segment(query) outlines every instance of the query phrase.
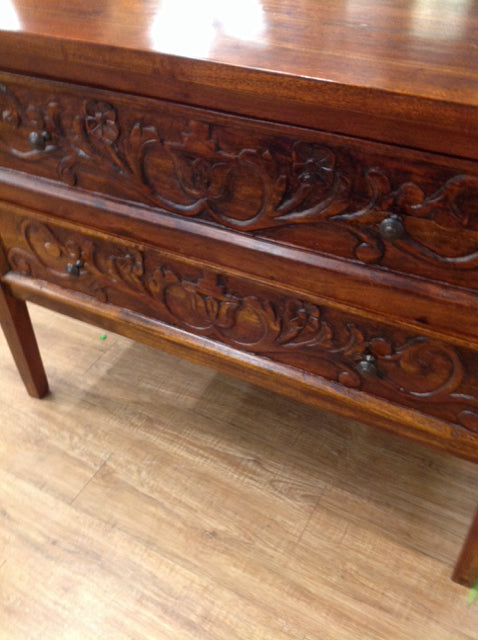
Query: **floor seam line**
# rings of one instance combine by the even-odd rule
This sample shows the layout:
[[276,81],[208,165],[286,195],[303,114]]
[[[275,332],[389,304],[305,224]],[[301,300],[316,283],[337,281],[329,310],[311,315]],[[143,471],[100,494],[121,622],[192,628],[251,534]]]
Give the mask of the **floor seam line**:
[[77,494],[71,501],[70,503],[69,503],[71,507],[76,501],[81,494],[88,486],[94,479],[101,470],[107,463],[110,459],[114,452],[110,452],[107,457],[106,457],[98,468],[83,486]]

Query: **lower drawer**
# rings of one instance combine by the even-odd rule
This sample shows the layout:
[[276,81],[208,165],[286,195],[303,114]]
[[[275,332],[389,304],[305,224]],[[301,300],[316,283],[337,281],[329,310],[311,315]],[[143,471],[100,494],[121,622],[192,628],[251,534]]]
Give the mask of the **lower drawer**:
[[9,270],[38,281],[47,281],[69,292],[137,313],[181,330],[259,357],[335,383],[347,393],[350,389],[363,394],[363,398],[378,397],[391,403],[438,419],[450,427],[435,434],[437,440],[453,439],[453,450],[466,457],[478,457],[478,357],[474,351],[456,348],[442,341],[414,334],[400,328],[374,322],[322,303],[287,288],[287,272],[277,278],[283,285],[266,284],[237,273],[228,273],[210,264],[198,262],[144,245],[139,245],[36,215],[22,216],[0,209],[0,232]]

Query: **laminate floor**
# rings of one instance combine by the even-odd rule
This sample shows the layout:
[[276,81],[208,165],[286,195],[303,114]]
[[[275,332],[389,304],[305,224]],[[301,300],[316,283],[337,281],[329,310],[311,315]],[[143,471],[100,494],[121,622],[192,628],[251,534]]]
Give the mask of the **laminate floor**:
[[467,607],[467,590],[451,582],[450,574],[478,500],[478,467],[362,425],[270,393],[111,334],[101,341],[100,330],[35,307],[31,310],[52,391],[42,402],[26,396],[4,341],[0,336],[0,640],[120,639],[189,640],[457,640],[478,639],[478,604]]

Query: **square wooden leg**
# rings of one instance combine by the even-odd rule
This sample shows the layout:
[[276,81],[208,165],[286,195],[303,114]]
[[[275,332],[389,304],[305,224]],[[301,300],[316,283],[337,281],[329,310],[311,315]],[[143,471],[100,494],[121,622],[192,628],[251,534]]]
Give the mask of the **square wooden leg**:
[[453,580],[468,587],[474,586],[478,580],[478,510],[477,510],[458,560],[453,573]]
[[41,398],[48,393],[48,383],[31,322],[27,307],[24,301],[15,298],[7,291],[5,286],[0,283],[0,323],[20,374],[28,392],[32,397]]

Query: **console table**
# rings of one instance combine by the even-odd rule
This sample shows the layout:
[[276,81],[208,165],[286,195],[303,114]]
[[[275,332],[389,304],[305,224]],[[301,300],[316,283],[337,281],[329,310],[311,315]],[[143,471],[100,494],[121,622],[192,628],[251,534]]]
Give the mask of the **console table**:
[[[473,1],[349,0],[344,2],[273,0],[213,3],[188,0],[41,0],[3,0],[0,46],[0,320],[20,373],[30,394],[41,398],[49,389],[25,303],[34,302],[304,401],[344,414],[478,463],[478,3]],[[478,520],[476,516],[453,577],[468,586],[478,580]]]

